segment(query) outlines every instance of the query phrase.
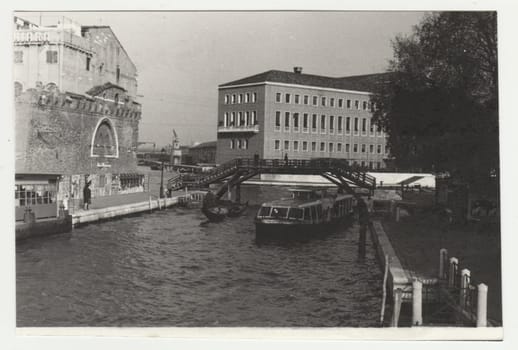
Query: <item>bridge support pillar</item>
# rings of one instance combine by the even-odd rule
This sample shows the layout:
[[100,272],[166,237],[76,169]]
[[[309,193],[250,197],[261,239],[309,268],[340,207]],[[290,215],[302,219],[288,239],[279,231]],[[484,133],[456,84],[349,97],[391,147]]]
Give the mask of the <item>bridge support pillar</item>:
[[360,223],[359,238],[358,246],[359,248],[359,257],[361,260],[365,259],[366,249],[366,237],[367,225],[363,223]]
[[239,185],[239,183],[235,185],[235,194],[236,202],[240,204],[241,198],[240,183]]

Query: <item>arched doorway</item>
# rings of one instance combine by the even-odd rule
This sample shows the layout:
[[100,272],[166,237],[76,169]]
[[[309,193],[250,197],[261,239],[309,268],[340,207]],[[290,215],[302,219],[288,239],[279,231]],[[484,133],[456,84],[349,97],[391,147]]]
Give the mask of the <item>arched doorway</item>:
[[98,157],[118,157],[118,141],[116,132],[110,120],[106,118],[99,122],[94,132],[91,150],[91,156]]

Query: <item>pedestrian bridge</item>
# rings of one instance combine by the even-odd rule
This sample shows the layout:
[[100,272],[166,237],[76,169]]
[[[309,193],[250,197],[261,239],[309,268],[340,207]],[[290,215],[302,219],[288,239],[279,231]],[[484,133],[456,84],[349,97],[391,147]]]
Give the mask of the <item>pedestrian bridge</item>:
[[354,193],[353,187],[358,187],[367,189],[373,191],[376,186],[376,179],[372,176],[363,171],[360,171],[350,166],[346,160],[329,158],[323,158],[304,160],[260,159],[256,159],[238,158],[227,162],[207,173],[194,175],[190,174],[179,174],[168,180],[167,188],[172,191],[184,188],[199,188],[206,187],[213,183],[223,183],[214,195],[219,198],[232,188],[257,175],[264,174],[320,175],[335,184],[341,189],[349,193]]

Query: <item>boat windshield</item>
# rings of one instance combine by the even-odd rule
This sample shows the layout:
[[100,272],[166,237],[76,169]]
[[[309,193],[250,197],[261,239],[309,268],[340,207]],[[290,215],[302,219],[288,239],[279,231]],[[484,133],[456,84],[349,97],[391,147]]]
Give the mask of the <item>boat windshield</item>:
[[275,218],[284,218],[287,216],[288,208],[275,208],[275,206],[272,210],[271,216]]
[[303,217],[303,209],[297,208],[290,208],[288,216],[288,218],[295,219],[302,219]]
[[265,207],[261,207],[259,212],[259,216],[269,216],[271,208],[272,207],[266,206]]

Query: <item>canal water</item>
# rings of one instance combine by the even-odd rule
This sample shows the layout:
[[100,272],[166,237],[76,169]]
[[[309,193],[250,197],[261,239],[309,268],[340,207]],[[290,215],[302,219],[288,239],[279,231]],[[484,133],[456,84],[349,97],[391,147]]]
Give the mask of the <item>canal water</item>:
[[356,225],[345,227],[322,238],[298,242],[256,242],[253,220],[258,203],[287,193],[279,187],[243,187],[243,200],[249,200],[251,205],[246,216],[227,220],[221,223],[200,225],[205,219],[199,210],[176,208],[75,228],[72,233],[19,242],[16,248],[16,272],[17,326],[192,326],[264,326],[268,327],[298,326],[369,327],[378,325],[381,298],[382,276],[369,241],[366,259],[360,260],[358,256],[358,229]]

